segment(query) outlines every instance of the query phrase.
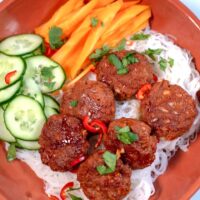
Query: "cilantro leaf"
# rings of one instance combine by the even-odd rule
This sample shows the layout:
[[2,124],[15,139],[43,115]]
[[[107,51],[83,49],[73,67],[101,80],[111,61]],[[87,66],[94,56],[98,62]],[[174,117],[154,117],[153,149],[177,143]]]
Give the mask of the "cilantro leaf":
[[92,27],[96,27],[98,24],[99,20],[97,18],[93,17],[91,19],[91,25]]
[[78,105],[78,101],[76,100],[74,100],[70,102],[70,106],[72,107],[76,107]]
[[94,53],[93,53],[88,57],[92,60],[93,58],[94,61],[98,61],[102,59],[103,56],[107,54],[110,50],[109,46],[105,45],[102,45],[104,46],[100,49],[96,49]]
[[117,51],[121,51],[125,49],[126,41],[126,40],[124,37],[119,43],[115,49],[113,50]]
[[159,62],[160,68],[162,71],[165,71],[167,67],[168,61],[165,59],[161,57]]
[[10,161],[14,160],[16,157],[16,149],[15,144],[11,143],[13,144],[10,144],[10,145],[7,152],[7,160]]
[[171,68],[172,66],[173,68],[174,63],[174,59],[170,58],[169,58],[168,62]]
[[54,66],[46,67],[45,66],[41,68],[41,76],[45,79],[51,79],[55,78],[54,73],[53,75],[53,71],[56,67],[57,69],[57,66]]
[[106,166],[104,165],[97,166],[97,168],[96,168],[100,175],[104,175],[106,174],[113,173],[115,170],[116,169],[117,157],[116,155],[108,151],[105,151],[103,155],[104,163],[105,161]]
[[117,133],[117,139],[124,143],[125,144],[131,144],[136,141],[138,140],[138,135],[135,133],[131,132],[130,127],[128,126],[126,126],[122,128],[119,127],[115,128],[115,129]]
[[72,200],[83,200],[83,199],[74,195],[69,193],[69,195],[71,199]]
[[162,49],[152,49],[148,48],[144,53],[149,56],[152,60],[156,60],[155,55],[160,55],[160,54],[162,51]]
[[149,38],[150,36],[150,34],[139,33],[134,35],[129,39],[134,40],[145,40]]
[[128,69],[124,67],[124,68],[117,70],[117,74],[119,75],[123,75],[128,73]]
[[61,37],[63,33],[62,29],[58,27],[54,26],[50,28],[49,33],[49,38],[50,46],[52,49],[56,49],[61,47],[62,46],[64,42],[62,41]]
[[54,86],[56,82],[44,82],[44,86],[48,87],[48,89],[53,90]]
[[117,70],[124,68],[123,67],[123,65],[120,59],[114,54],[110,54],[108,57],[109,62],[117,68]]

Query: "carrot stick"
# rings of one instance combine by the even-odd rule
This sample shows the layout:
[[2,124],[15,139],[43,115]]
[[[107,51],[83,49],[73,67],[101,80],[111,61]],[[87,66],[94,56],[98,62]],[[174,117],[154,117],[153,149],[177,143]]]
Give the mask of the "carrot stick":
[[134,0],[136,1],[132,1],[124,2],[123,7],[122,5],[121,10],[127,9],[128,8],[134,5],[139,3],[141,1],[139,0]]
[[104,38],[109,36],[120,29],[122,25],[136,16],[145,10],[149,8],[148,6],[142,5],[133,5],[135,6],[131,6],[131,7],[121,11],[118,13],[112,23],[112,24],[107,30],[102,37],[102,40],[104,40]]
[[45,36],[45,35],[48,31],[50,27],[58,23],[62,20],[63,16],[67,15],[68,14],[72,11],[74,7],[80,0],[70,0],[68,1],[56,11],[52,17],[45,23],[35,29],[35,32],[40,35]]
[[117,12],[118,12],[122,5],[122,1],[120,0],[115,2],[114,3],[109,5],[106,7],[100,12],[99,13],[98,19],[102,24],[102,21],[104,25],[103,26],[99,23],[97,27],[93,27],[91,30],[89,35],[88,36],[87,40],[86,40],[81,53],[75,63],[74,67],[72,68],[71,69],[70,74],[73,79],[77,74],[81,68],[82,65],[86,59],[94,49],[95,46],[100,37],[106,29],[106,28],[110,26],[111,23]]

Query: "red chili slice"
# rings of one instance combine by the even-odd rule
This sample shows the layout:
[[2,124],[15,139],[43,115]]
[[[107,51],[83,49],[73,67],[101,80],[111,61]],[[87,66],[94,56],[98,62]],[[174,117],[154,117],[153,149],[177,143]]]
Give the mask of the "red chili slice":
[[50,195],[49,198],[51,200],[59,200],[59,198],[53,195]]
[[90,120],[89,116],[85,116],[83,119],[83,124],[85,129],[90,132],[95,133],[97,133],[99,129],[100,128],[98,128],[91,126],[90,121]]
[[62,189],[61,188],[60,196],[62,200],[66,200],[67,196],[67,189],[72,188],[73,188],[74,184],[74,182],[68,182],[68,183],[64,185]]
[[45,43],[45,55],[48,57],[54,56],[52,55],[55,54],[57,50],[53,49],[51,49],[50,44],[46,42]]
[[15,70],[13,71],[12,71],[6,74],[5,78],[5,82],[6,84],[10,84],[11,78],[11,77],[15,75],[17,71]]
[[85,156],[81,156],[81,157],[71,162],[70,164],[72,167],[76,166],[85,160],[87,158]]
[[158,81],[158,77],[154,74],[153,75],[153,79],[156,83]]
[[151,86],[152,88],[151,84],[147,84],[143,85],[137,93],[136,96],[137,99],[140,100],[144,99],[144,95],[151,90]]

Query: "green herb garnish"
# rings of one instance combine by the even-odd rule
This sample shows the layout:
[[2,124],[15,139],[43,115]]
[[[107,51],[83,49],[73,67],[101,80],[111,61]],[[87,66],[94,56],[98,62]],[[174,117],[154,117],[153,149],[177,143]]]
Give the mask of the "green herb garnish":
[[78,101],[76,100],[74,100],[70,102],[70,106],[72,107],[76,107],[78,105]]
[[149,38],[150,36],[150,34],[139,33],[134,35],[129,39],[134,40],[145,40]]
[[144,53],[150,57],[151,59],[155,61],[156,60],[155,55],[160,55],[160,54],[162,51],[162,49],[149,49],[151,48],[147,49]]
[[117,139],[124,143],[125,144],[131,144],[136,141],[138,140],[138,135],[135,133],[131,132],[130,127],[128,126],[124,126],[126,127],[121,128],[117,126],[116,125],[115,129],[117,133]]
[[10,145],[7,152],[7,160],[10,161],[14,160],[16,157],[16,149],[15,144],[11,143],[13,144],[10,144]]
[[91,25],[92,27],[96,27],[99,21],[97,18],[93,17],[91,19]]
[[119,70],[123,68],[124,68],[124,67],[120,59],[114,54],[110,54],[108,57],[109,62],[117,68],[117,70]]
[[57,66],[52,66],[50,67],[42,67],[41,72],[41,76],[44,78],[49,80],[50,79],[56,78],[55,77],[53,73],[53,71],[56,67],[57,69]]
[[117,72],[118,75],[123,75],[128,73],[128,69],[127,68],[124,68],[117,70]]
[[56,82],[44,82],[44,87],[45,85],[48,89],[53,90],[54,86],[55,86]]
[[159,62],[160,68],[162,71],[165,71],[167,67],[168,61],[165,59],[161,57]]
[[169,57],[168,62],[171,68],[172,66],[173,68],[174,63],[174,59],[170,58]]
[[113,50],[117,51],[121,51],[125,49],[126,41],[126,40],[124,37],[119,43],[115,49]]
[[92,53],[89,57],[90,59],[96,61],[100,61],[104,55],[106,55],[110,50],[109,46],[105,45],[100,49],[96,49],[94,53]]
[[69,193],[69,195],[71,199],[72,200],[83,200],[83,199],[74,195]]
[[105,161],[106,166],[104,165],[97,166],[97,168],[96,168],[100,175],[104,175],[107,174],[112,173],[114,172],[116,167],[117,157],[116,155],[108,151],[105,151],[103,155],[104,163]]
[[58,27],[54,26],[50,28],[49,33],[49,38],[50,46],[53,50],[54,49],[60,48],[63,44],[64,43],[62,39],[61,38],[61,37],[63,33],[62,29]]

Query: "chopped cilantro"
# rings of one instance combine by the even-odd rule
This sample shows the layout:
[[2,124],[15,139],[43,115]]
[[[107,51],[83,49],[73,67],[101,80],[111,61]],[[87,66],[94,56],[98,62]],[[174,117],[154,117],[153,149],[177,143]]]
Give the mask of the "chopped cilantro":
[[107,174],[112,173],[114,172],[116,167],[117,157],[116,155],[108,151],[105,151],[103,155],[104,163],[105,161],[106,166],[104,165],[97,166],[97,168],[96,168],[100,175],[104,175]]
[[148,48],[144,53],[149,56],[152,60],[156,60],[155,55],[160,55],[160,54],[162,51],[162,49],[152,49]]
[[63,44],[64,43],[62,39],[61,38],[61,37],[63,33],[62,29],[58,27],[54,26],[50,28],[49,33],[49,38],[50,46],[53,50],[54,49],[60,48]]
[[174,63],[174,59],[170,58],[169,57],[168,62],[171,68],[172,66],[173,68]]
[[139,33],[134,35],[129,39],[134,40],[145,40],[149,38],[150,36],[150,34]]
[[160,68],[162,71],[165,71],[167,67],[168,61],[165,59],[161,57],[159,62]]
[[41,76],[46,79],[51,79],[55,78],[54,74],[53,73],[53,69],[54,69],[58,66],[44,67],[46,66],[42,67],[41,72]]
[[118,51],[120,51],[125,49],[126,41],[126,40],[124,37],[119,43],[115,49],[113,50]]
[[70,106],[72,107],[76,107],[78,105],[78,101],[76,100],[74,100],[70,102]]
[[10,144],[10,145],[7,152],[7,160],[10,161],[14,160],[16,157],[16,148],[14,143]]
[[130,127],[128,126],[124,126],[126,127],[121,128],[117,126],[116,128],[115,126],[115,129],[117,133],[117,139],[124,143],[125,144],[131,144],[136,141],[138,140],[138,135],[135,133],[131,132]]
[[128,73],[128,69],[126,67],[118,70],[117,69],[117,74],[120,75],[127,74]]
[[99,21],[97,18],[93,17],[91,19],[91,25],[92,27],[96,27]]
[[44,86],[48,87],[48,89],[53,90],[54,87],[56,82],[44,82]]
[[102,45],[104,46],[100,49],[96,49],[94,53],[93,53],[88,57],[92,60],[93,59],[95,61],[100,61],[104,55],[106,55],[110,50],[109,46],[105,45]]
[[122,63],[120,59],[114,54],[110,54],[108,57],[109,62],[117,68],[117,70],[121,70],[120,69],[124,68]]

